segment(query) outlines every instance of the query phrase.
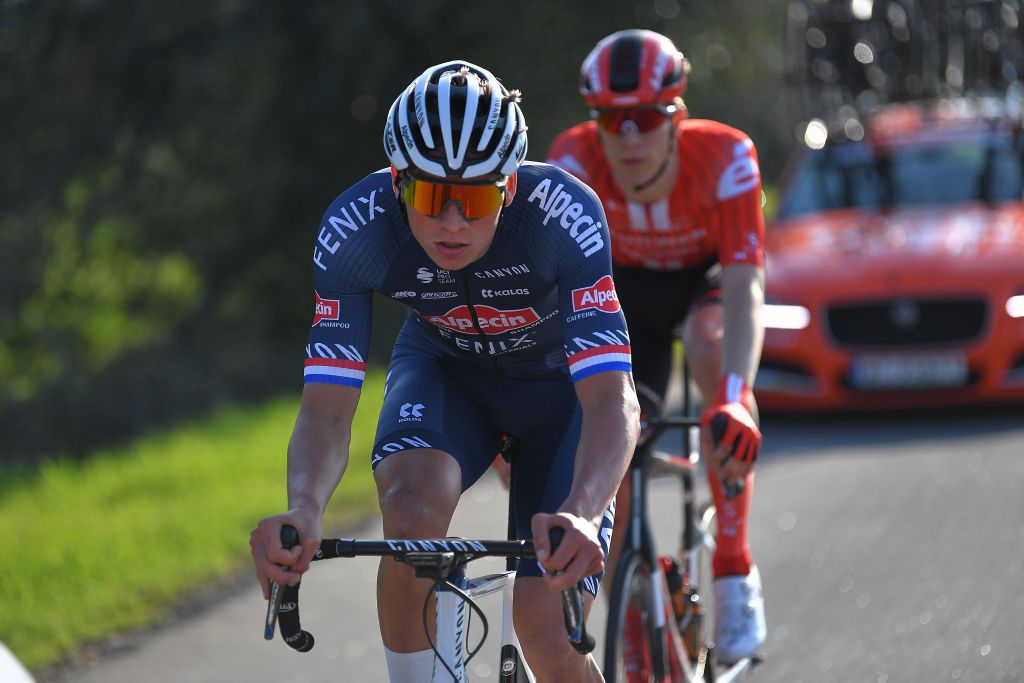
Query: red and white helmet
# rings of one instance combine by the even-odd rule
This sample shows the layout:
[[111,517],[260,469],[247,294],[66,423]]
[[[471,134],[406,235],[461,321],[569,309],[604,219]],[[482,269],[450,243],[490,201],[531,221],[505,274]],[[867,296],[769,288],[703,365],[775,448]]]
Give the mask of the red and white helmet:
[[670,105],[685,92],[690,65],[673,42],[664,35],[648,30],[631,29],[616,32],[601,40],[585,59],[581,68],[581,92],[587,105],[593,109],[615,107]]

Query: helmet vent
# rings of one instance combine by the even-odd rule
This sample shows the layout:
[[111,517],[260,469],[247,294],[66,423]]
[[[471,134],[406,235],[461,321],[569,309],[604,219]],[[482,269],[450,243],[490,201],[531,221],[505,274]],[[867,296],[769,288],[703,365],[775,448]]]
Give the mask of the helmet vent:
[[643,44],[644,40],[642,32],[637,30],[623,31],[621,36],[613,44],[610,57],[609,83],[611,91],[618,92],[631,92],[638,89]]
[[662,87],[665,88],[678,84],[681,80],[683,76],[683,60],[679,60],[678,64],[671,71],[667,73],[662,82]]

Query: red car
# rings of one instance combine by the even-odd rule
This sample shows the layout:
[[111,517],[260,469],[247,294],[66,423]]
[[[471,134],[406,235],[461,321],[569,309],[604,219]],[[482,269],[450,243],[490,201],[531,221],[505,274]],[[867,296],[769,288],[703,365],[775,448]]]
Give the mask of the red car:
[[843,142],[831,143],[821,121],[807,126],[806,147],[796,156],[779,186],[779,212],[767,229],[765,344],[755,389],[760,406],[772,410],[892,409],[1024,400],[1024,135],[1020,108],[1007,107],[1006,101],[948,100],[932,104],[899,104],[878,112]]

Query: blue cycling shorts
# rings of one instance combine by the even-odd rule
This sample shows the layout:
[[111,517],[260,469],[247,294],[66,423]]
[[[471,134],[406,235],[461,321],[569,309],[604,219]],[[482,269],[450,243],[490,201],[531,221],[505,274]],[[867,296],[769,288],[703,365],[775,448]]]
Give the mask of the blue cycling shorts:
[[[434,448],[447,453],[459,463],[462,474],[462,488],[464,492],[486,472],[496,455],[501,433],[513,434],[520,444],[513,469],[512,506],[517,539],[532,539],[530,520],[536,512],[555,513],[570,491],[581,422],[581,410],[570,378],[553,374],[550,378],[513,378],[462,366],[441,351],[403,342],[404,333],[394,348],[386,380],[384,401],[377,428],[371,465],[374,469],[384,458],[401,457],[403,451],[416,448]],[[607,558],[614,512],[614,502],[605,513],[600,534],[602,549]],[[520,561],[518,571],[519,576],[539,576],[542,572],[536,560]],[[595,575],[584,580],[586,590],[596,596],[601,576]]]

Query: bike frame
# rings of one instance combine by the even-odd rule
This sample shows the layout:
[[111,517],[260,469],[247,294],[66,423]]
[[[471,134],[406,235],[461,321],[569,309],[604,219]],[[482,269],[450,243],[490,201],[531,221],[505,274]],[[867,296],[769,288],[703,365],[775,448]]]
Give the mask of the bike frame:
[[620,568],[623,558],[638,552],[652,569],[650,576],[654,637],[667,644],[663,657],[651,663],[656,681],[671,680],[670,673],[674,666],[682,671],[683,680],[689,682],[703,681],[703,666],[691,662],[676,624],[652,532],[647,510],[648,482],[653,468],[674,474],[682,479],[684,488],[683,509],[683,549],[686,555],[686,567],[695,586],[700,572],[700,546],[705,537],[696,522],[695,513],[694,472],[699,461],[699,451],[692,447],[693,438],[688,438],[688,456],[682,457],[654,451],[653,444],[662,431],[670,427],[684,428],[688,436],[693,431],[699,432],[699,421],[691,418],[673,418],[657,425],[646,443],[638,447],[631,462],[628,474],[631,495],[625,534],[620,554]]
[[[522,649],[513,626],[513,592],[516,573],[512,570],[475,578],[467,578],[464,569],[448,579],[473,600],[501,591],[502,600],[502,624],[499,678],[500,683],[535,683],[536,679],[522,655]],[[467,603],[444,584],[435,587],[437,648],[448,665],[457,675],[457,683],[465,683],[467,675],[463,663],[467,650],[468,629],[463,626],[469,623],[466,617]],[[452,678],[446,667],[435,662],[432,683],[450,683]]]

